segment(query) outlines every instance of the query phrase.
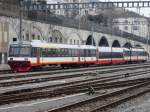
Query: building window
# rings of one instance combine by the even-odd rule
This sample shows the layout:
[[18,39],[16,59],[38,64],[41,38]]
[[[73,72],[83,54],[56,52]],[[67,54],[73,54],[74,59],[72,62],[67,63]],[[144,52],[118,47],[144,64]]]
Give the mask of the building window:
[[74,40],[74,44],[76,44],[76,40]]
[[32,38],[34,41],[35,37],[35,34],[32,34]]
[[60,43],[62,43],[62,38],[60,38]]
[[137,25],[139,24],[139,21],[135,20],[134,19],[134,24]]
[[125,24],[128,24],[128,20],[125,20]]
[[17,38],[15,37],[13,37],[12,41],[13,39],[13,42],[17,41]]
[[25,40],[24,34],[22,37],[22,40]]
[[49,37],[48,42],[52,42],[52,37]]
[[72,44],[72,39],[70,39],[70,44]]
[[138,26],[132,26],[133,31],[134,30],[138,30]]
[[118,25],[119,24],[118,20],[114,20],[113,23],[114,25]]
[[55,43],[59,42],[58,41],[57,37],[55,37]]
[[40,40],[40,35],[37,36],[38,40]]
[[29,40],[29,35],[30,34],[26,33],[26,40]]
[[77,40],[77,44],[79,45],[79,40]]
[[117,26],[114,27],[115,30],[119,30],[119,27]]
[[128,30],[128,26],[124,26],[124,30]]

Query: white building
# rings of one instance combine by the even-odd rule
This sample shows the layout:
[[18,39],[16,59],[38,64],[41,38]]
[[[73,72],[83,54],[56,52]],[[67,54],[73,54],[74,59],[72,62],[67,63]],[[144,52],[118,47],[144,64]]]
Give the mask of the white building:
[[122,14],[119,16],[115,17],[115,19],[113,21],[113,26],[116,30],[120,30],[130,33],[134,34],[138,36],[145,37],[143,38],[148,38],[149,36],[149,22],[148,18],[147,18],[143,16],[141,16],[137,14],[131,14],[127,13],[129,14]]
[[[64,10],[60,9],[53,11],[56,15],[70,16],[77,15],[83,16],[84,15],[88,14],[92,15],[96,15],[96,11],[97,9],[96,8],[88,9],[80,9],[81,8],[74,10],[75,9]],[[46,3],[50,4],[55,3],[59,3],[57,4],[62,3],[78,3],[93,2],[97,2],[100,0],[50,0]]]

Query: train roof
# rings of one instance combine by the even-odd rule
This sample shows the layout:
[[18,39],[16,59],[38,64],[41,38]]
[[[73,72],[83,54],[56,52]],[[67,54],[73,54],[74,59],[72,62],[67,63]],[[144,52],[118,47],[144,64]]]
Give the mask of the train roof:
[[33,41],[28,42],[30,41],[20,41],[22,42],[17,41],[10,44],[11,45],[17,45],[15,46],[22,45],[22,46],[26,45],[34,47],[47,48],[67,48],[82,49],[96,49],[96,47],[95,46],[87,45],[75,45],[65,44],[61,44],[49,43],[45,41],[37,40],[31,40]]
[[114,52],[123,52],[123,49],[125,48],[120,48],[114,47],[110,48],[112,47],[98,47],[98,50],[101,51],[109,52],[113,51]]
[[123,48],[121,48],[113,47],[112,50],[112,52],[123,52]]
[[107,52],[111,52],[111,47],[98,47],[98,49],[100,52],[103,51]]
[[132,48],[131,51],[145,51],[144,48]]
[[17,46],[20,45],[29,45],[30,47],[31,43],[30,41],[20,41],[22,42],[18,41],[16,41],[9,44],[12,45],[16,46],[15,45]]
[[33,41],[32,41],[31,45],[34,47],[49,48],[68,48],[81,49],[96,49],[96,47],[95,46],[87,45],[77,45],[63,44],[58,44],[52,43],[48,43],[44,41],[43,42],[41,41],[35,40]]

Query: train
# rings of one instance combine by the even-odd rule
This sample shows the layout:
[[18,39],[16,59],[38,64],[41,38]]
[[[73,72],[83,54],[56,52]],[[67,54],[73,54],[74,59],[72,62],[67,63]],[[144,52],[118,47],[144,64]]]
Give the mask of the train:
[[41,40],[33,40],[31,41],[21,41],[14,42],[9,45],[8,56],[8,63],[12,70],[12,71],[19,72],[28,71],[36,68],[40,68],[47,65],[51,66],[56,65],[60,65],[62,68],[67,67],[83,66],[96,65],[101,65],[120,64],[131,63],[144,62],[148,60],[148,53],[143,49],[145,48],[130,48],[120,47],[122,48],[114,47],[100,47],[89,45],[77,45],[61,44],[49,43],[45,41]]

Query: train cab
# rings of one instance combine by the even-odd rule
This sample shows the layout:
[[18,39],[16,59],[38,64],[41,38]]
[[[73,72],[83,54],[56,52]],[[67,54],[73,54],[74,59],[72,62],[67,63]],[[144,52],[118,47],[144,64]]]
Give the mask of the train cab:
[[9,48],[8,59],[8,63],[13,71],[28,71],[31,67],[30,59],[31,55],[31,43],[29,42],[24,42],[20,43],[18,42],[14,42],[16,43],[12,43]]

